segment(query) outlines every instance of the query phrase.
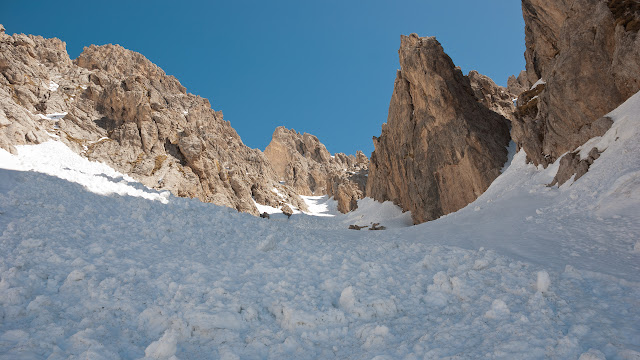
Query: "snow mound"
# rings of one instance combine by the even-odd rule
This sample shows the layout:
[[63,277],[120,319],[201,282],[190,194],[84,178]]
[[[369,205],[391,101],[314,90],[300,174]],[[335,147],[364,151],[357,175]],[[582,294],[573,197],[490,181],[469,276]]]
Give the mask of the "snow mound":
[[410,212],[403,212],[401,208],[395,205],[391,201],[379,202],[371,198],[365,198],[358,201],[358,208],[350,213],[346,214],[340,219],[343,225],[349,225],[353,224],[361,226],[369,226],[377,222],[388,229],[397,228],[402,228],[413,225]]
[[551,283],[549,275],[546,271],[539,271],[537,274],[537,279],[536,286],[538,291],[542,293],[546,293],[548,290]]

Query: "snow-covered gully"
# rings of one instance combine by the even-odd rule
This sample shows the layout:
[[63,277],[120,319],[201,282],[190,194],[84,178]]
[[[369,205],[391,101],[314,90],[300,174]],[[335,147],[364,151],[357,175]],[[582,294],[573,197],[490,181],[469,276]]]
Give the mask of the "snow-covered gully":
[[[410,218],[391,205],[362,200],[360,209],[351,214],[321,217],[303,214],[262,219],[223,208],[150,190],[102,165],[88,162],[55,143],[21,147],[17,156],[0,150],[0,357],[4,359],[265,359],[464,359],[468,358],[533,359],[639,359],[640,353],[640,98],[637,94],[610,115],[616,120],[610,132],[588,144],[605,150],[586,175],[559,188],[546,186],[553,177],[556,165],[541,170],[525,163],[523,152],[515,155],[510,165],[482,197],[461,211],[418,226],[407,226]],[[386,231],[346,230],[349,224],[367,225],[374,221],[388,226]],[[328,216],[335,205],[315,198],[313,208]]]

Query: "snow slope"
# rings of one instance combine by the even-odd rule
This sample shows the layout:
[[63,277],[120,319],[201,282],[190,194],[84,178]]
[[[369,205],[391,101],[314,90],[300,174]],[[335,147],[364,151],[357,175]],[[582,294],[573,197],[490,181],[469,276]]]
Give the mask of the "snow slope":
[[[148,189],[109,169],[73,157],[56,143],[19,148],[17,156],[0,151],[0,222],[0,359],[170,359],[333,359],[546,359],[640,359],[640,158],[640,95],[636,95],[612,114],[615,124],[605,136],[590,143],[606,150],[582,179],[559,188],[547,187],[556,165],[541,170],[525,163],[523,153],[516,154],[510,166],[477,201],[458,212],[429,223],[406,227],[406,216],[387,204],[381,206],[365,198],[358,213],[325,217],[300,214],[268,220],[188,199],[177,198]],[[348,224],[375,222],[390,226],[386,231],[346,230]],[[46,153],[62,153],[39,161]],[[331,213],[329,206],[318,211]]]

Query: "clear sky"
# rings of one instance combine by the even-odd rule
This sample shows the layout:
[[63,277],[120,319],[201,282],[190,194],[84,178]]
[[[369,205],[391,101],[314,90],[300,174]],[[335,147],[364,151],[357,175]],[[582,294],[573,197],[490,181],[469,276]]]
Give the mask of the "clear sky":
[[25,33],[59,38],[66,42],[69,55],[75,59],[87,45],[113,43],[141,53],[179,80],[190,92],[209,99],[214,109],[221,110],[248,146],[264,150],[275,128],[281,125],[318,136],[331,153],[340,152],[353,154],[362,149],[368,156],[373,149],[372,136],[378,136],[387,117],[398,61],[400,35],[414,33],[424,36],[436,36],[456,65],[461,66],[465,73],[474,69],[491,77],[497,84],[506,85],[507,77],[524,69],[524,28],[520,0],[469,0],[447,1],[413,0],[308,0],[148,1],[144,0],[78,1],[0,1],[0,21],[9,33]]

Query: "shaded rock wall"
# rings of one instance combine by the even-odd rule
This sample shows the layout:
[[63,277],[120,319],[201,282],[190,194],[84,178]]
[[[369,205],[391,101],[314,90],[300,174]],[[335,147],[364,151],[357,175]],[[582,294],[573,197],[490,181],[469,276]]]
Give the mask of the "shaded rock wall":
[[379,201],[391,200],[405,210],[410,210],[415,224],[431,220],[466,206],[484,192],[497,176],[507,159],[507,147],[509,140],[508,120],[484,106],[478,100],[469,80],[456,67],[435,38],[421,38],[414,34],[402,37],[399,51],[401,70],[397,72],[387,123],[383,124],[381,136],[374,139],[375,149],[371,157],[367,195]]
[[572,150],[592,137],[602,135],[607,129],[593,123],[615,108],[640,89],[640,39],[637,34],[640,27],[640,4],[635,0],[523,0],[522,4],[525,23],[526,50],[525,55],[528,82],[532,84],[541,79],[547,82],[535,97],[519,98],[517,119],[513,124],[512,136],[520,148],[524,148],[530,161],[536,164],[548,165],[566,152]]

